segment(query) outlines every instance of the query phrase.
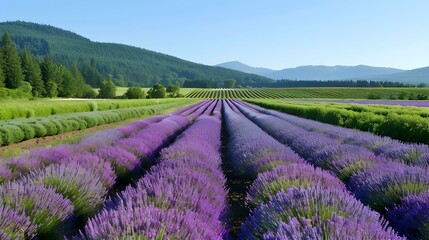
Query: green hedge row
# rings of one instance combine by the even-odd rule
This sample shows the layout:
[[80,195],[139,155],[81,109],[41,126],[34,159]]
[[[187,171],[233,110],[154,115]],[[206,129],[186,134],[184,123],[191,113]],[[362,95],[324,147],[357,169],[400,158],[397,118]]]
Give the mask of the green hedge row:
[[127,119],[139,117],[155,115],[165,110],[193,103],[195,100],[188,99],[176,100],[175,102],[157,105],[143,107],[129,108],[91,112],[64,114],[40,118],[19,119],[4,121],[0,121],[0,146],[8,145],[13,143],[17,143],[22,141],[39,137],[55,135],[71,131],[84,129],[100,125],[121,121]]
[[356,112],[369,112],[377,114],[386,116],[391,113],[395,113],[399,115],[417,115],[423,117],[429,117],[429,108],[422,107],[408,106],[383,105],[374,105],[352,104],[348,104],[325,102],[309,102],[289,101],[285,101],[288,103],[292,103],[296,105],[311,106],[330,107],[339,109],[343,109],[350,110]]
[[28,99],[32,97],[31,94],[32,93],[25,93],[21,91],[16,89],[0,88],[0,99]]
[[19,118],[45,117],[53,115],[69,113],[87,112],[118,109],[136,107],[140,107],[174,102],[178,99],[141,99],[137,100],[62,100],[17,100],[13,101],[7,100],[0,101],[1,106],[0,111],[0,120],[7,120]]
[[416,114],[410,114],[405,111],[401,114],[395,113],[389,113],[385,115],[369,111],[356,112],[345,108],[341,108],[337,106],[333,107],[329,105],[306,105],[268,100],[245,100],[251,103],[267,108],[294,115],[322,122],[334,125],[362,130],[408,142],[412,142],[429,144],[429,119]]

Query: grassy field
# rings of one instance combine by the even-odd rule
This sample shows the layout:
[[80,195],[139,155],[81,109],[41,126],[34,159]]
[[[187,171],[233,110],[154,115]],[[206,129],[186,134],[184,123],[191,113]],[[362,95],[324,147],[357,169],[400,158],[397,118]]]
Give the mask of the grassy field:
[[[191,92],[198,90],[198,88],[180,88],[180,94],[186,95],[190,93]],[[128,87],[117,87],[116,90],[116,96],[122,96],[128,89]],[[143,91],[148,92],[150,88],[142,88]],[[98,93],[99,88],[94,88],[94,90]]]
[[310,98],[315,99],[368,99],[369,97],[383,99],[397,99],[402,94],[407,96],[420,94],[425,95],[429,95],[429,88],[278,88],[274,89],[262,88],[253,88],[249,89],[196,89],[185,95],[185,97],[192,98],[215,99],[223,99],[227,98],[238,99],[256,98],[273,99],[297,98],[308,99]]
[[111,123],[118,122],[128,119],[159,114],[161,112],[169,109],[187,105],[197,102],[192,99],[183,99],[183,98],[161,104],[152,104],[147,106],[135,107],[130,107],[100,111],[80,112],[76,112],[54,115],[46,117],[22,118],[0,121],[0,146],[5,145],[22,142],[22,141],[40,137],[51,136],[64,133],[93,127]]
[[115,109],[146,106],[167,103],[176,102],[178,99],[167,98],[165,99],[149,99],[127,100],[120,99],[116,100],[98,99],[52,99],[26,100],[5,100],[1,101],[0,116],[0,120],[6,120],[18,118],[45,117],[58,114],[84,112],[97,111]]

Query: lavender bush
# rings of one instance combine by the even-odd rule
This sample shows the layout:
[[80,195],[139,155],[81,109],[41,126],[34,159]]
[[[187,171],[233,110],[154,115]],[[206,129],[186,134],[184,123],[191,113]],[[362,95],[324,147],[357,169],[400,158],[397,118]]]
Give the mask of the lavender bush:
[[45,236],[45,237],[55,232],[61,223],[72,216],[74,208],[70,201],[59,194],[53,189],[21,182],[8,182],[0,187],[0,204],[6,205],[10,207],[20,214],[23,214],[29,217],[31,221],[36,228],[37,235],[40,237]]

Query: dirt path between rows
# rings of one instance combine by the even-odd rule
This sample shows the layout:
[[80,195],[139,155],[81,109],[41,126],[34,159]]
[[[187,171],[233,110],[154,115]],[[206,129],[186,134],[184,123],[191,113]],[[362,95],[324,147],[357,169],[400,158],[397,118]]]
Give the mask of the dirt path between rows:
[[111,129],[126,125],[136,121],[151,117],[168,113],[187,106],[181,106],[176,108],[166,110],[159,113],[155,115],[139,117],[139,118],[128,119],[123,121],[97,126],[81,130],[73,131],[57,135],[31,139],[18,143],[0,147],[0,157],[7,157],[19,155],[22,151],[45,146],[56,145],[66,143],[76,143],[83,137],[89,134],[104,130]]

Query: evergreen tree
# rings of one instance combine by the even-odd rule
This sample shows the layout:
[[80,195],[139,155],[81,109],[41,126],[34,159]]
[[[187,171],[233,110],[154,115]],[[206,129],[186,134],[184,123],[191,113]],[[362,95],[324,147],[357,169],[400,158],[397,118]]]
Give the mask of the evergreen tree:
[[80,71],[76,63],[75,63],[73,64],[72,65],[70,71],[74,79],[74,80],[73,84],[76,89],[75,97],[84,97],[85,93],[87,93],[89,88],[84,85],[87,85],[85,80]]
[[226,79],[224,82],[224,88],[234,88],[236,83],[236,80],[232,79]]
[[3,67],[3,60],[1,50],[0,53],[0,88],[5,86],[4,84],[5,76],[4,78]]
[[94,58],[93,60],[92,58],[90,64],[85,65],[82,72],[84,78],[88,84],[94,87],[101,87],[103,77],[97,69],[96,66]]
[[111,99],[116,97],[116,87],[112,81],[102,81],[101,86],[99,92],[99,98],[107,98]]
[[146,97],[146,95],[144,91],[139,87],[132,87],[128,89],[124,95],[127,99],[142,99]]
[[151,98],[164,98],[166,94],[166,89],[162,86],[164,85],[159,84],[155,84],[148,92],[148,97]]
[[3,59],[3,72],[5,79],[5,87],[15,89],[19,87],[24,78],[21,67],[19,55],[17,50],[11,40],[7,32],[3,34],[2,41],[1,46],[2,46],[1,50]]
[[46,91],[44,96],[49,97],[57,97],[58,91],[58,84],[57,82],[60,77],[59,75],[60,75],[56,65],[53,63],[49,55],[45,55],[44,61],[43,61],[41,65],[42,79],[43,80]]
[[35,57],[31,53],[28,48],[25,48],[25,49],[21,56],[21,61],[22,69],[24,76],[24,81],[28,82],[32,87],[32,96],[37,97],[45,95],[45,90],[43,82],[42,77],[40,66]]
[[58,87],[58,96],[61,97],[75,97],[78,90],[78,86],[76,86],[76,83],[74,78],[72,74],[65,66],[59,64],[58,68],[60,79],[61,80],[57,81]]
[[172,84],[167,87],[166,92],[167,92],[169,97],[173,97],[173,98],[181,96],[180,95],[180,86],[178,84],[174,85]]

